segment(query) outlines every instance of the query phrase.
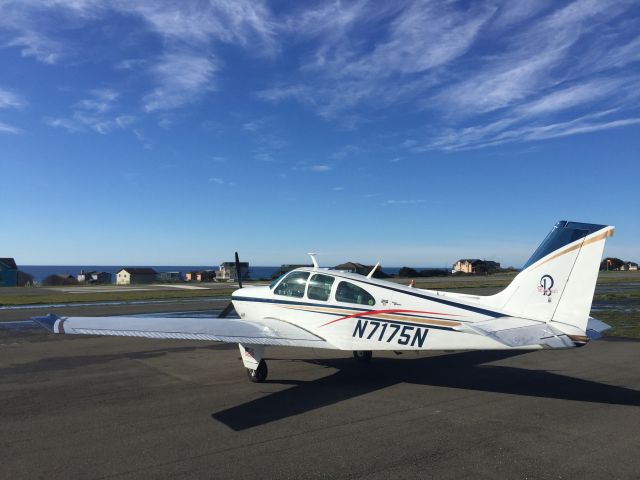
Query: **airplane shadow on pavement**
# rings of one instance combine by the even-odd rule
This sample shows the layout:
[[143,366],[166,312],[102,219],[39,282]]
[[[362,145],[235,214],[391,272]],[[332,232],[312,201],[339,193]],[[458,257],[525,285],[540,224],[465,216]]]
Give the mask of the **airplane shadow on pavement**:
[[631,406],[640,406],[640,391],[571,377],[550,372],[505,366],[484,364],[524,354],[529,352],[504,352],[473,351],[433,357],[425,357],[402,361],[386,358],[374,358],[370,364],[359,364],[351,358],[343,358],[307,361],[338,370],[334,373],[314,381],[287,381],[273,380],[273,383],[292,384],[291,388],[212,414],[212,418],[223,423],[233,430],[240,431],[327,406],[401,383],[413,384],[546,398]]

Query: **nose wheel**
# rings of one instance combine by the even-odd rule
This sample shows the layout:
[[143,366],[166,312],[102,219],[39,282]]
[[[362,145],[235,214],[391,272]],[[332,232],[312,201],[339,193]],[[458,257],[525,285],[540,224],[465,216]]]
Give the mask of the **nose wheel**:
[[372,351],[353,351],[353,356],[357,362],[362,363],[367,363],[371,361],[372,355]]
[[247,374],[249,379],[253,382],[257,383],[261,383],[265,381],[268,374],[268,370],[267,365],[264,359],[261,359],[256,369],[247,368]]

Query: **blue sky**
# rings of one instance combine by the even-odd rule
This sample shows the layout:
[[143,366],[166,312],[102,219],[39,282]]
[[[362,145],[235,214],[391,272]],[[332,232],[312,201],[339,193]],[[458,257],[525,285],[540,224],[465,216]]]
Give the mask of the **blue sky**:
[[505,265],[521,265],[559,218],[616,225],[616,236],[608,242],[606,253],[627,260],[640,261],[640,7],[633,1],[348,2],[172,1],[140,2],[120,0],[8,0],[0,3],[0,192],[0,256],[13,256],[19,264],[212,264],[231,259],[235,250],[254,265],[306,262],[307,251],[317,251],[324,266],[350,260],[394,266],[448,266],[461,256],[494,259]]

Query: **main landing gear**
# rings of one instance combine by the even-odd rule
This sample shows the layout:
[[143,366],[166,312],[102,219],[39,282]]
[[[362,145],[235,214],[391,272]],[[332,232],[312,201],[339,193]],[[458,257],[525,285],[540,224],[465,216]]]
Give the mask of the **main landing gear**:
[[371,361],[372,357],[372,351],[353,351],[353,356],[356,361],[360,363],[367,363]]
[[246,368],[248,377],[252,382],[259,383],[263,382],[266,380],[268,373],[268,368],[266,363],[264,359],[261,359],[256,369]]
[[264,354],[264,345],[247,345],[239,344],[240,353],[243,363],[247,370],[248,377],[252,382],[259,383],[264,382],[266,379],[268,374],[268,370],[266,362],[263,358]]

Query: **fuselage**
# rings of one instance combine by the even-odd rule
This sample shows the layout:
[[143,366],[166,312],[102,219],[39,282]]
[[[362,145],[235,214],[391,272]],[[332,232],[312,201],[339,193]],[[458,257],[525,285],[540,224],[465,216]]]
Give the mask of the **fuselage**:
[[[351,273],[327,269],[299,268],[273,282],[270,286],[246,287],[233,293],[233,305],[242,319],[274,319],[296,325],[327,341],[331,348],[346,350],[398,350],[507,349],[506,345],[474,329],[474,325],[501,318],[511,318],[507,313],[488,307],[477,297],[419,289]],[[542,344],[526,348],[542,348]]]

